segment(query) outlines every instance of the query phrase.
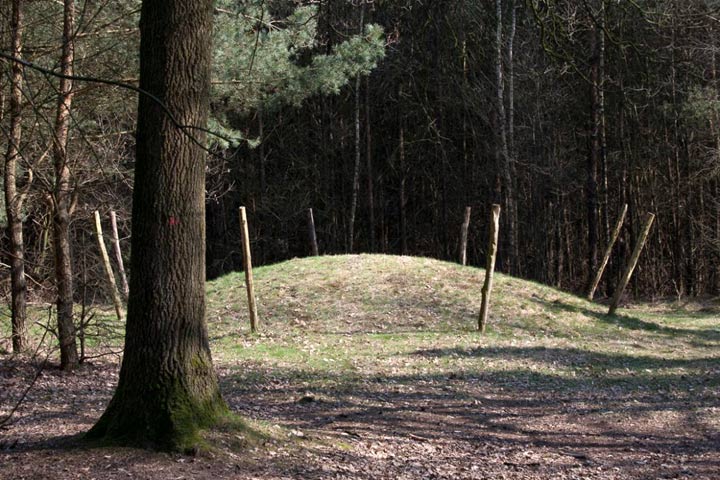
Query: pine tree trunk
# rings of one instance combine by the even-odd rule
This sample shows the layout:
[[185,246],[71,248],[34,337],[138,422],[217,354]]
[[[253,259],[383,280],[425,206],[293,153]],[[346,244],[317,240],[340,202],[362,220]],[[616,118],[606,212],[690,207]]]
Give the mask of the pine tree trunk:
[[596,269],[597,263],[599,236],[598,193],[598,166],[600,161],[601,147],[600,132],[601,128],[600,99],[600,62],[598,33],[596,29],[592,33],[590,68],[591,111],[590,136],[590,141],[587,166],[587,181],[586,202],[588,229],[588,258],[586,291],[590,289]]
[[406,180],[407,175],[405,168],[405,148],[404,129],[401,125],[399,136],[399,165],[401,177],[400,182],[399,196],[400,210],[400,225],[401,247],[401,255],[408,255],[407,226],[407,203]]
[[[720,294],[720,180],[716,179],[713,183],[712,187],[715,204],[714,210],[713,241],[717,246],[714,250],[714,260],[711,275],[715,278],[712,287],[714,295]],[[718,45],[713,45],[711,67],[711,77],[716,87],[714,94],[714,100],[717,102],[720,98],[717,70],[717,55]],[[716,154],[720,156],[720,113],[716,109],[713,121],[713,136],[715,140],[715,146]]]
[[67,148],[70,123],[70,114],[73,97],[72,82],[66,77],[73,75],[74,49],[74,0],[64,0],[64,15],[63,42],[61,64],[61,73],[66,76],[59,81],[59,98],[55,126],[53,153],[55,172],[53,235],[55,262],[55,271],[57,294],[57,317],[61,362],[61,370],[73,370],[79,363],[73,314],[73,278],[69,228],[71,212],[71,198],[72,190]]
[[609,208],[608,161],[607,156],[607,128],[605,101],[605,33],[605,19],[606,15],[605,0],[600,0],[600,11],[598,17],[597,35],[598,49],[598,100],[599,130],[600,184],[602,188],[602,222],[604,237],[607,241],[611,235],[610,227]]
[[378,213],[378,221],[380,233],[380,252],[384,254],[388,252],[388,229],[386,224],[385,207],[385,183],[384,176],[381,172],[378,178],[378,202],[379,206]]
[[510,4],[511,16],[511,20],[510,31],[508,37],[507,54],[508,76],[507,74],[508,88],[508,107],[507,122],[508,144],[509,152],[513,159],[516,157],[515,144],[515,88],[514,49],[514,44],[517,28],[517,10],[515,0],[511,0]]
[[511,0],[510,5],[511,17],[507,48],[507,90],[508,104],[507,121],[508,169],[510,173],[510,180],[513,184],[509,193],[512,197],[508,205],[513,210],[505,213],[511,216],[509,223],[512,231],[508,232],[511,237],[510,247],[512,248],[511,255],[513,259],[514,270],[512,273],[519,276],[523,275],[522,266],[520,259],[520,237],[518,233],[519,224],[518,217],[518,203],[516,199],[518,194],[515,187],[517,183],[517,154],[515,142],[515,81],[514,46],[517,29],[517,9],[515,0]]
[[496,80],[496,104],[498,115],[497,128],[496,159],[498,166],[501,197],[503,201],[505,214],[505,221],[504,236],[507,240],[507,247],[504,256],[503,267],[506,272],[513,273],[515,260],[514,256],[516,239],[515,240],[514,209],[514,194],[512,172],[512,164],[508,145],[507,126],[507,117],[505,108],[503,54],[503,29],[502,0],[495,0],[496,6],[496,56],[495,60]]
[[[359,74],[355,82],[354,128],[355,129],[354,148],[354,161],[352,191],[351,205],[349,217],[348,238],[348,253],[354,253],[354,246],[355,224],[359,192],[360,182],[361,152],[361,139],[360,120],[361,100],[360,94],[361,84],[361,78]],[[364,20],[365,4],[362,2],[360,13],[360,33],[364,32]]]
[[367,177],[367,194],[369,218],[370,252],[376,252],[376,223],[375,212],[374,189],[373,167],[372,160],[372,137],[371,132],[370,89],[369,75],[365,83],[365,110],[366,116],[365,120],[366,138],[366,155]]
[[[13,351],[17,353],[27,349],[26,314],[26,288],[22,215],[23,196],[18,192],[17,183],[17,162],[20,157],[20,145],[22,133],[22,81],[23,77],[22,66],[18,63],[12,63],[10,106],[10,127],[7,152],[5,158],[4,186],[6,214],[8,223],[9,251],[9,262],[11,270],[11,311],[12,341]],[[21,4],[21,0],[12,0],[11,23],[12,53],[17,59],[22,57],[23,18]]]
[[308,232],[308,237],[310,248],[311,256],[319,256],[319,251],[313,213],[313,209],[311,208],[307,210]]
[[195,444],[198,429],[214,424],[226,410],[212,362],[205,319],[205,151],[188,136],[202,143],[206,140],[196,127],[205,127],[209,109],[210,49],[212,0],[169,0],[161,2],[143,1],[141,17],[140,87],[163,100],[176,120],[192,127],[179,129],[164,111],[148,96],[140,96],[138,115],[135,181],[133,197],[130,294],[124,355],[118,387],[108,409],[88,435],[93,438],[171,450],[191,449]]
[[461,265],[466,266],[467,262],[467,251],[468,237],[469,227],[471,216],[471,207],[467,206],[465,210],[464,219],[461,228],[459,248],[459,260]]
[[261,105],[258,109],[258,134],[259,138],[258,153],[258,165],[260,189],[260,197],[263,198],[267,189],[266,172],[266,153],[264,133],[264,113]]
[[[717,244],[720,245],[720,199],[720,181],[716,180],[714,186],[714,193],[716,200],[716,205],[714,211],[715,215],[714,234],[714,239]],[[713,270],[715,280],[714,283],[714,294],[720,294],[720,249],[716,249],[715,254],[715,264]],[[719,138],[717,148],[720,153],[720,140]]]

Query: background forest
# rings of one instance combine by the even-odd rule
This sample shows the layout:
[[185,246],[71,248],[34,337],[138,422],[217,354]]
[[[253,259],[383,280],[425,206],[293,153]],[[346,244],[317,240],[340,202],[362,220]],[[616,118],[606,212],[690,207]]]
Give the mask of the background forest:
[[[211,140],[207,184],[207,272],[210,279],[242,267],[237,207],[248,206],[255,264],[265,264],[309,253],[305,214],[313,207],[321,253],[378,252],[456,259],[464,207],[473,206],[467,263],[482,265],[490,203],[502,204],[498,270],[574,291],[584,291],[623,204],[629,204],[628,217],[600,293],[610,295],[649,210],[658,216],[633,282],[634,293],[645,297],[720,294],[720,88],[717,65],[720,54],[720,2],[708,0],[464,1],[397,0],[353,1],[221,0],[216,2]],[[94,210],[117,212],[123,254],[128,257],[134,138],[137,71],[139,2],[134,0],[61,2],[2,0],[0,31],[2,56],[25,59],[33,65],[3,60],[0,90],[0,150],[5,156],[5,194],[3,252],[3,290],[11,291],[8,266],[17,260],[12,225],[21,225],[23,258],[32,297],[54,299],[58,287],[70,303],[109,299],[94,232]],[[22,21],[18,29],[12,5],[21,5]],[[68,261],[59,257],[65,234],[67,239]],[[56,74],[87,78],[71,84]]]

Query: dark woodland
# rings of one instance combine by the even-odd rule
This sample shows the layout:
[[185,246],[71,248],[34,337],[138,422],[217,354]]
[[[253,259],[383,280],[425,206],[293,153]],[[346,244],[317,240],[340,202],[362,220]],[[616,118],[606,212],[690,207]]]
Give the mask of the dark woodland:
[[[383,27],[384,56],[369,73],[345,79],[335,92],[309,91],[297,101],[273,101],[273,92],[284,87],[282,79],[264,88],[257,101],[238,102],[218,91],[212,98],[212,112],[249,141],[212,145],[207,174],[207,274],[210,279],[241,268],[237,206],[247,205],[256,264],[266,264],[311,253],[306,234],[306,209],[313,208],[320,253],[381,252],[457,260],[460,229],[466,205],[474,208],[469,230],[468,264],[483,265],[489,205],[497,202],[504,208],[497,270],[581,293],[587,287],[623,204],[630,209],[599,293],[610,295],[648,210],[657,214],[657,223],[632,284],[632,294],[646,298],[715,295],[720,287],[720,215],[717,3],[706,1],[607,2],[546,2],[507,0],[500,2],[424,1],[324,2],[315,11],[315,43],[290,59],[301,65],[357,34],[359,22]],[[69,121],[53,111],[63,80],[4,60],[2,142],[8,160],[19,155],[14,195],[22,195],[23,258],[31,296],[51,296],[57,278],[51,250],[64,251],[61,233],[67,220],[71,257],[69,283],[75,301],[104,282],[93,245],[92,211],[117,211],[124,253],[128,256],[135,114],[130,90],[89,81],[73,83]],[[82,76],[133,84],[136,77],[136,3],[115,1],[112,5],[79,4],[72,45],[76,59],[66,67]],[[27,24],[19,56],[57,73],[62,70],[62,40],[51,43],[50,31],[62,32],[62,13],[59,4],[41,13],[39,3],[22,3]],[[10,0],[3,7],[3,54],[13,54]],[[17,231],[13,208],[8,207],[5,263],[17,257],[9,240]],[[272,28],[282,29],[289,5],[271,1]],[[67,188],[52,169],[48,156],[69,166]],[[20,71],[22,98],[13,108],[12,71]],[[17,121],[24,125],[18,142],[8,140]],[[51,145],[69,128],[66,149]],[[251,39],[236,49],[257,46]]]

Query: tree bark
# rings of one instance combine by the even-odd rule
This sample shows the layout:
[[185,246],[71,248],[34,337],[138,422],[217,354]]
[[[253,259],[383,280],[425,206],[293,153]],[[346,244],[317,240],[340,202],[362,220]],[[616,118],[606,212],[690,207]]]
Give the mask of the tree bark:
[[600,79],[600,59],[598,33],[597,29],[593,29],[591,44],[590,73],[590,97],[591,102],[590,109],[590,141],[587,165],[586,203],[588,228],[588,249],[587,292],[593,280],[593,275],[596,270],[599,238],[598,191],[598,166],[600,162],[601,148],[600,132],[601,128]]
[[367,194],[369,218],[370,249],[371,253],[376,251],[376,223],[375,212],[374,185],[372,155],[372,147],[370,97],[370,85],[368,76],[365,83],[365,105],[366,153],[367,179]]
[[[715,211],[714,238],[715,242],[720,246],[720,199],[720,187],[720,180],[716,180],[714,186],[714,192],[716,200]],[[715,264],[713,272],[715,278],[714,285],[715,294],[720,294],[720,249],[716,249],[715,254]],[[720,152],[720,139],[718,139],[717,151]]]
[[313,212],[312,208],[307,210],[308,232],[308,237],[310,246],[311,256],[318,256],[319,252]]
[[517,28],[517,15],[516,0],[511,0],[510,4],[511,18],[511,22],[510,31],[508,37],[507,54],[508,76],[507,74],[508,86],[508,112],[507,117],[508,145],[509,153],[514,160],[516,158],[515,143],[515,87],[514,44]]
[[399,165],[401,178],[399,191],[400,221],[401,255],[408,255],[407,226],[407,203],[406,180],[407,175],[405,168],[405,149],[404,128],[401,124],[399,136]]
[[496,148],[496,158],[500,175],[500,189],[504,205],[506,226],[504,235],[507,240],[507,250],[503,257],[504,261],[500,263],[508,273],[513,273],[514,269],[515,236],[514,213],[514,194],[512,172],[512,163],[508,146],[507,129],[507,119],[504,94],[503,41],[503,27],[502,0],[495,0],[496,8],[496,53],[495,57],[496,83],[496,106],[498,114],[497,126],[498,130]]
[[606,76],[605,69],[605,33],[606,15],[605,0],[600,0],[597,30],[598,54],[598,92],[599,137],[600,179],[600,184],[602,188],[602,223],[605,239],[608,240],[611,234],[610,230],[609,215],[609,198],[607,144],[607,131],[605,89]]
[[258,163],[260,190],[260,197],[263,198],[267,189],[266,172],[266,155],[264,129],[264,114],[262,106],[260,106],[257,113],[258,119],[258,127],[259,131],[258,134],[259,138],[258,153]]
[[57,320],[61,362],[61,370],[73,370],[79,362],[73,313],[73,277],[69,227],[71,214],[71,200],[72,190],[67,148],[69,133],[71,107],[74,94],[71,81],[68,77],[73,75],[74,49],[74,0],[64,0],[64,14],[63,41],[61,63],[61,73],[65,76],[60,80],[58,105],[55,123],[53,154],[55,173],[53,232],[57,296]]
[[630,259],[612,299],[610,305],[608,315],[614,315],[626,287],[629,282],[633,272],[636,266],[655,217],[653,213],[648,213],[642,230]]
[[119,321],[123,321],[123,309],[115,278],[105,244],[100,215],[98,211],[95,211],[94,214],[97,240],[109,285],[117,317]]
[[[715,179],[712,186],[715,201],[714,206],[714,220],[712,228],[713,232],[713,240],[717,246],[714,250],[714,264],[712,268],[711,275],[715,278],[711,290],[716,294],[720,294],[720,180]],[[716,102],[720,100],[720,95],[717,71],[717,52],[720,47],[717,43],[713,46],[712,54],[711,69],[711,76],[712,80],[715,85],[714,94],[714,98]],[[715,141],[715,148],[717,155],[720,155],[720,113],[716,110],[713,119],[713,125],[712,130]]]
[[129,288],[124,265],[117,224],[117,217],[115,211],[111,211],[110,213],[112,236],[113,249],[120,276],[123,296],[127,299],[129,294]]
[[246,282],[246,288],[251,332],[254,333],[257,331],[258,318],[255,294],[254,293],[254,284],[252,268],[251,246],[250,241],[246,209],[245,207],[240,207],[239,211],[240,227],[242,239],[243,259],[243,266]]
[[[7,150],[5,158],[4,183],[5,204],[9,242],[9,261],[11,272],[11,310],[12,346],[15,353],[23,352],[27,347],[26,314],[26,293],[27,289],[25,275],[24,246],[22,218],[23,195],[18,191],[17,178],[17,163],[20,156],[20,145],[22,134],[22,82],[23,78],[22,65],[13,62],[10,84],[11,88],[10,99],[10,127]],[[22,58],[23,14],[21,0],[12,0],[11,31],[12,53],[16,58]]]
[[[359,192],[360,182],[361,154],[361,128],[360,121],[361,99],[360,95],[361,85],[361,78],[358,74],[355,83],[354,127],[355,128],[354,149],[354,159],[353,178],[351,203],[348,226],[348,253],[354,253],[354,246],[355,224]],[[360,34],[362,34],[364,27],[364,21],[365,3],[363,2],[360,8]]]
[[625,203],[620,215],[617,220],[615,228],[609,237],[609,241],[604,254],[603,259],[597,271],[587,296],[588,300],[592,301],[596,290],[599,284],[610,257],[614,245],[619,235],[629,206]]
[[[124,353],[118,387],[106,411],[88,435],[122,444],[146,446],[168,450],[181,450],[195,447],[199,429],[213,425],[228,410],[221,396],[212,362],[205,319],[205,151],[201,145],[206,140],[200,129],[206,125],[209,107],[212,13],[212,0],[145,0],[141,12],[140,87],[163,101],[174,119],[149,97],[140,95],[138,111],[135,178],[133,198],[130,293]],[[187,126],[180,129],[175,121]]]
[[478,328],[481,333],[485,332],[486,327],[489,314],[489,306],[493,283],[495,265],[498,245],[500,205],[494,204],[492,208],[486,266],[485,279],[482,291],[482,298],[481,309],[478,320]]
[[464,220],[461,227],[459,250],[460,263],[464,266],[467,264],[467,250],[468,236],[469,226],[471,215],[471,207],[467,206],[465,210]]

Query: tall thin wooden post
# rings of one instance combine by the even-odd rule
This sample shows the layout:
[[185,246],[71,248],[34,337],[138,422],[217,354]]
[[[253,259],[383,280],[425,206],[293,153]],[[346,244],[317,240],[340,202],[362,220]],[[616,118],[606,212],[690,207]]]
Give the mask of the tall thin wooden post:
[[466,206],[464,220],[461,227],[460,244],[459,248],[460,252],[460,262],[464,267],[467,263],[467,247],[469,226],[471,215],[471,206]]
[[482,290],[482,302],[478,322],[478,328],[482,334],[485,332],[487,321],[489,314],[489,305],[492,288],[498,243],[499,227],[499,221],[501,206],[493,203],[492,208],[489,240],[487,253],[487,257],[485,281]]
[[643,248],[650,231],[655,215],[651,213],[648,213],[642,230],[628,264],[622,276],[619,284],[616,289],[609,308],[608,315],[614,315],[626,287],[629,282],[633,272],[636,266]]
[[258,317],[254,292],[254,287],[252,269],[251,251],[250,244],[247,216],[245,207],[240,207],[239,211],[240,215],[240,224],[242,237],[243,253],[243,262],[245,273],[249,312],[251,332],[255,333],[257,329]]
[[111,291],[113,302],[118,320],[123,320],[123,309],[115,278],[104,241],[99,211],[94,212],[96,230],[98,243],[102,257],[105,270],[107,276]]
[[603,259],[597,271],[594,279],[589,289],[587,298],[591,301],[593,300],[595,292],[600,282],[602,276],[607,265],[614,245],[620,233],[628,209],[628,205],[625,203],[619,216],[606,248]]
[[116,213],[111,210],[110,213],[112,240],[114,253],[119,272],[119,276],[121,281],[122,292],[125,298],[128,299],[129,288],[124,266],[117,225]]
[[311,256],[318,256],[319,254],[314,220],[313,211],[310,207],[307,212],[308,228],[308,234],[311,252]]

